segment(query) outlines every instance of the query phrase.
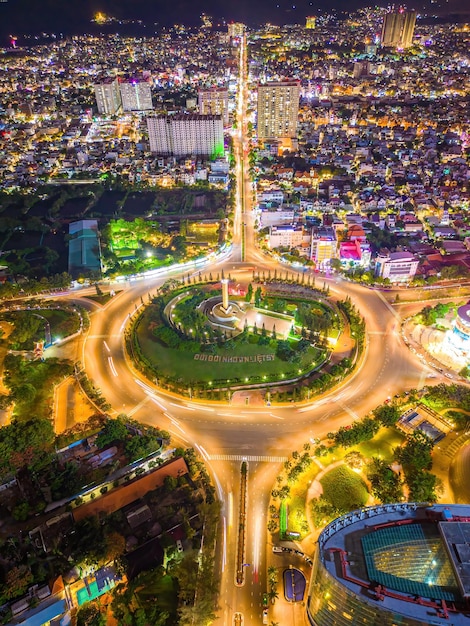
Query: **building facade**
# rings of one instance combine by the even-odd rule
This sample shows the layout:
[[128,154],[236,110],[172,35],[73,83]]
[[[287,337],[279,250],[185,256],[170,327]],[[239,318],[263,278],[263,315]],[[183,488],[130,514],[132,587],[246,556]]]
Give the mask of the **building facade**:
[[467,575],[468,553],[462,552],[464,537],[470,530],[470,507],[466,505],[439,505],[429,506],[410,503],[400,503],[369,507],[351,512],[331,522],[320,534],[314,556],[307,606],[308,621],[313,626],[349,626],[362,624],[366,626],[460,626],[468,621],[467,600],[469,591]]
[[270,82],[258,85],[257,124],[257,132],[259,140],[295,140],[297,135],[298,116],[300,93],[300,81],[282,81],[280,82]]
[[227,25],[227,29],[229,37],[232,38],[239,38],[243,37],[246,28],[245,24],[237,22],[232,22]]
[[306,19],[306,29],[315,29],[316,25],[316,17],[314,16],[307,16]]
[[148,116],[147,125],[151,152],[156,154],[179,157],[191,155],[199,155],[214,158],[224,156],[224,145],[223,124],[221,116],[213,115],[182,114],[168,116],[166,115]]
[[144,111],[153,109],[150,83],[146,81],[137,79],[132,79],[127,81],[122,81],[119,86],[120,90],[123,111]]
[[228,99],[228,89],[221,87],[211,87],[213,88],[199,90],[198,95],[198,99],[199,113],[203,115],[218,115],[222,116],[224,126],[228,126],[229,122]]
[[271,226],[269,232],[269,246],[271,249],[276,248],[294,248],[300,246],[303,240],[303,228],[300,226],[295,226],[291,224],[287,225],[283,225]]
[[96,273],[101,274],[101,255],[98,225],[98,220],[81,220],[69,224],[69,233],[70,237],[68,253],[68,270],[71,276],[75,279],[81,274]]
[[458,357],[463,360],[466,365],[470,362],[470,304],[466,304],[459,307],[457,311],[457,315],[453,323],[452,331],[448,331],[446,334],[446,341],[449,349],[447,353],[456,353]]
[[414,255],[408,252],[395,252],[391,253],[383,253],[377,255],[375,263],[375,275],[384,279],[388,279],[393,283],[399,283],[408,282],[415,276],[419,261]]
[[319,269],[325,269],[330,265],[331,259],[337,257],[337,242],[334,229],[330,227],[322,227],[317,229],[312,233],[310,257],[315,263],[316,267]]
[[106,115],[114,115],[121,109],[121,98],[118,80],[117,78],[107,78],[102,82],[94,85],[95,94],[98,111],[99,114]]
[[406,48],[412,45],[412,43],[416,21],[416,12],[412,11],[405,11],[402,9],[388,13],[384,17],[381,39],[382,46],[387,47]]

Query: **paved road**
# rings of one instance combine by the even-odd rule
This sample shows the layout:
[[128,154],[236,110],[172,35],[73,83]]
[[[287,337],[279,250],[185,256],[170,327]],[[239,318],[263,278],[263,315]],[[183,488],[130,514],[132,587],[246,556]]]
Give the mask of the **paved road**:
[[[365,316],[368,332],[367,353],[363,365],[346,385],[305,406],[259,407],[203,404],[177,398],[159,391],[147,382],[139,381],[125,358],[123,346],[123,329],[128,317],[157,286],[154,281],[140,281],[131,284],[102,310],[93,313],[90,332],[85,342],[82,359],[88,374],[111,404],[115,414],[123,412],[137,419],[169,430],[175,439],[196,447],[204,455],[218,485],[219,495],[224,504],[225,532],[221,555],[225,554],[221,580],[221,624],[232,624],[233,611],[241,611],[249,624],[261,624],[261,597],[266,588],[265,576],[266,514],[269,494],[279,469],[280,462],[250,462],[249,485],[249,499],[257,505],[249,508],[247,542],[247,561],[250,565],[245,586],[241,589],[234,586],[236,526],[227,519],[236,519],[239,469],[241,456],[284,458],[312,437],[322,437],[328,432],[361,417],[388,397],[411,387],[421,387],[430,371],[404,344],[399,334],[399,324],[394,312],[378,293],[354,284],[330,282],[331,293],[339,296],[348,294]],[[247,280],[246,272],[230,269],[238,281]],[[225,263],[227,269],[233,268],[230,263]],[[274,266],[269,261],[265,266]]]
[[[128,282],[123,291],[109,302],[106,307],[92,312],[90,333],[83,343],[82,361],[89,376],[111,404],[114,414],[125,413],[142,422],[153,424],[170,431],[174,439],[195,447],[205,459],[213,475],[224,508],[220,550],[221,590],[219,625],[232,626],[235,612],[243,613],[246,625],[262,624],[262,595],[266,588],[266,518],[269,495],[283,459],[311,438],[324,437],[326,433],[360,418],[387,398],[408,388],[421,388],[431,370],[407,349],[400,336],[398,315],[382,294],[348,282],[326,279],[334,296],[349,296],[366,319],[368,341],[365,359],[359,369],[341,389],[332,391],[306,405],[259,407],[205,404],[178,398],[158,390],[151,383],[139,379],[126,359],[123,346],[123,333],[127,320],[156,289],[164,281],[160,278]],[[218,263],[216,271],[223,269],[239,282],[250,282],[252,267],[272,270],[277,266],[273,260],[266,258],[255,248],[250,208],[251,192],[245,164],[246,138],[246,76],[242,71],[238,120],[242,132],[234,136],[235,150],[239,178],[232,258]],[[246,552],[247,568],[246,584],[240,588],[234,584],[237,534],[239,474],[242,457],[249,457],[247,540]],[[288,607],[290,624],[301,624],[304,612]]]

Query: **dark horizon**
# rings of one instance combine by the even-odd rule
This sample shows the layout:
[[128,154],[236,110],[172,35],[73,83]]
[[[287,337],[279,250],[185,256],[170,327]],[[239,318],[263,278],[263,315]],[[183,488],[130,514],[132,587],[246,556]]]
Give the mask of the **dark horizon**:
[[[42,32],[72,34],[82,32],[90,32],[92,28],[91,19],[98,10],[118,19],[128,19],[143,20],[147,27],[153,27],[154,23],[164,26],[180,23],[190,26],[200,25],[200,14],[204,12],[214,17],[214,24],[223,19],[227,21],[241,21],[251,26],[264,23],[268,21],[278,25],[292,23],[303,23],[307,15],[336,10],[341,12],[352,11],[372,3],[359,0],[353,3],[347,0],[321,0],[315,3],[304,0],[289,2],[285,0],[259,0],[255,3],[250,0],[227,0],[222,4],[217,0],[204,0],[198,4],[188,0],[178,0],[170,4],[163,0],[157,0],[149,6],[148,0],[83,0],[79,3],[64,2],[60,0],[0,0],[0,34],[2,40],[9,35],[38,34]],[[442,2],[442,9],[437,5],[431,5],[427,2],[409,2],[408,6],[419,11],[442,15],[446,14],[469,13],[468,0],[451,0]]]

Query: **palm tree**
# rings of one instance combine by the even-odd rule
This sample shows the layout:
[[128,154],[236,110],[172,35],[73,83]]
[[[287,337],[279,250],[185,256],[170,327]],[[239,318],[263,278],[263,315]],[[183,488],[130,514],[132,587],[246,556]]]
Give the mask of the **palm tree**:
[[268,591],[268,595],[269,599],[272,603],[279,597],[279,594],[277,590],[273,587]]
[[278,578],[277,568],[274,566],[269,566],[267,571],[269,584],[271,588],[275,586],[277,584]]

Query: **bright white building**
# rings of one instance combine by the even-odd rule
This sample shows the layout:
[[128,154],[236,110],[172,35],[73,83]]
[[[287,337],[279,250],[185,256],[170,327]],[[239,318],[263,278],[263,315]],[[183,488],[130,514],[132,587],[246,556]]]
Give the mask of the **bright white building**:
[[246,27],[245,24],[237,22],[232,22],[227,25],[227,29],[229,37],[234,38],[239,38],[243,36],[245,32]]
[[180,157],[190,155],[198,155],[216,158],[224,155],[224,143],[223,124],[221,116],[192,114],[177,114],[169,116],[165,115],[149,116],[147,120],[148,133],[151,153]]
[[337,257],[337,242],[334,229],[322,227],[312,234],[310,258],[314,261],[316,266],[318,269],[327,268],[330,264],[331,259]]
[[294,223],[295,216],[295,212],[293,208],[286,207],[285,209],[280,209],[270,210],[266,208],[260,208],[258,213],[259,225],[259,229],[271,226],[290,224]]
[[269,247],[272,249],[282,247],[290,248],[300,246],[303,240],[303,230],[302,226],[295,226],[291,224],[289,225],[285,225],[271,226],[269,233]]
[[153,108],[150,84],[146,81],[137,79],[131,79],[131,80],[121,82],[119,86],[121,96],[123,111],[141,111],[150,110]]
[[393,283],[409,282],[415,276],[419,261],[412,253],[404,251],[402,252],[394,252],[378,254],[375,263],[375,275],[385,279],[389,279]]
[[257,193],[257,201],[260,203],[265,203],[274,202],[280,205],[284,202],[284,191],[277,189],[267,190]]

